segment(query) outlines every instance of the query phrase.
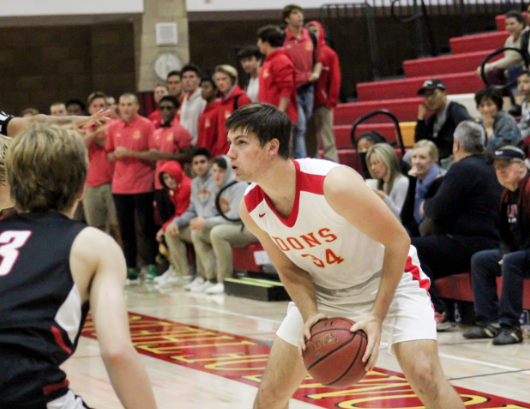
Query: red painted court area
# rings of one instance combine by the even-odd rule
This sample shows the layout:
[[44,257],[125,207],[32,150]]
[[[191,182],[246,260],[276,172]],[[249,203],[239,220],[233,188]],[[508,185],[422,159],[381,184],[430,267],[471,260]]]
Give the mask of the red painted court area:
[[[189,325],[181,324],[144,315],[129,313],[132,341],[140,353],[171,363],[216,375],[257,387],[266,364],[270,348],[253,339]],[[343,390],[326,388],[315,382],[308,376],[295,394],[293,398],[325,408],[352,408],[419,409],[423,407],[402,374],[384,369],[376,368],[354,386]],[[529,404],[463,388],[455,387],[468,408],[517,409],[530,408]],[[91,338],[97,339],[92,321],[88,320],[81,335]]]

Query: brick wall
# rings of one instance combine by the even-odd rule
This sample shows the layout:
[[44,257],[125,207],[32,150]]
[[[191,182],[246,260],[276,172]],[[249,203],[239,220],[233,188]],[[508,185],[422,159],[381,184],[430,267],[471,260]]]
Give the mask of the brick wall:
[[13,114],[18,114],[27,107],[36,107],[40,112],[48,114],[50,104],[57,101],[65,101],[70,98],[78,98],[85,100],[89,93],[95,90],[100,90],[115,96],[127,91],[135,92],[134,40],[132,23],[120,23],[100,25],[86,26],[0,28],[0,109]]

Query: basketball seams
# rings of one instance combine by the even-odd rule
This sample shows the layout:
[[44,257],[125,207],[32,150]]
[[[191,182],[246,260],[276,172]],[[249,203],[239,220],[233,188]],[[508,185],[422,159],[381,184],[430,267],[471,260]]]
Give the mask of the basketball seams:
[[[366,339],[366,336],[363,331],[358,333],[361,338],[360,344],[357,350],[357,353],[355,357],[352,361],[348,368],[343,372],[344,373],[332,382],[325,384],[324,386],[332,385],[340,381],[344,376],[348,374],[351,369],[355,364],[356,363],[359,356],[359,355],[363,349],[363,342],[365,337]],[[357,334],[355,331],[354,336],[352,340],[353,340]],[[342,345],[341,347],[336,350],[339,350],[342,348]]]
[[316,365],[337,351],[341,350],[343,347],[348,345],[353,342],[356,336],[356,333],[352,333],[353,336],[346,342],[337,348],[329,352],[325,355],[321,357],[316,361],[311,364],[307,369],[308,371],[310,370]]

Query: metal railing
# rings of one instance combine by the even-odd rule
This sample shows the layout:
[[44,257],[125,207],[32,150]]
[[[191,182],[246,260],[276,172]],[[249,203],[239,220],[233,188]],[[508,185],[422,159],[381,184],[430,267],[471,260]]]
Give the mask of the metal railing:
[[[490,85],[487,79],[486,74],[485,67],[488,61],[494,57],[506,51],[511,51],[518,52],[521,56],[525,65],[526,69],[528,69],[530,61],[530,56],[525,52],[518,48],[510,47],[502,47],[491,53],[484,58],[480,67],[480,75],[483,82],[486,86]],[[515,81],[509,82],[503,85],[495,85],[495,87],[503,91],[511,88],[518,83],[516,79]]]
[[360,117],[353,123],[350,135],[350,139],[353,146],[355,146],[355,135],[358,125],[378,115],[383,115],[389,117],[395,125],[397,136],[397,140],[403,157],[405,153],[405,149],[402,135],[400,127],[398,118],[391,112],[384,109],[373,111]]

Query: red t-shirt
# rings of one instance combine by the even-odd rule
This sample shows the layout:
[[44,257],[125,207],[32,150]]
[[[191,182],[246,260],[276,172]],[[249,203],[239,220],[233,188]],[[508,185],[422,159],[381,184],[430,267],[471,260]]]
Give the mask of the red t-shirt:
[[[179,124],[175,124],[173,120],[171,126],[167,127],[164,126],[158,129],[153,133],[154,145],[159,152],[173,154],[177,154],[180,152],[186,147],[191,145],[191,136],[189,132]],[[155,180],[155,189],[159,190],[164,188],[159,179],[160,167],[169,160],[161,159],[156,161]]]
[[220,105],[220,100],[217,100],[212,103],[206,106],[204,110],[199,117],[198,130],[198,140],[196,146],[199,147],[204,147],[212,151],[217,141],[218,126],[217,122],[218,118],[218,109]]
[[[128,124],[122,119],[116,121],[110,125],[107,136],[107,143],[105,149],[107,153],[112,152],[118,147],[122,146],[133,151],[148,151],[154,148],[154,141],[153,137],[154,127],[149,120],[138,115]],[[153,188],[154,169],[149,162],[131,157],[125,157],[116,160],[115,170],[112,185],[112,192],[116,194],[134,194],[152,192]]]
[[159,108],[156,109],[156,110],[152,112],[148,115],[148,119],[151,121],[156,129],[160,128],[162,122],[161,113]]
[[301,36],[297,39],[287,27],[285,30],[285,39],[283,44],[288,56],[290,57],[294,64],[296,75],[296,87],[298,88],[307,83],[313,69],[313,65],[320,60],[320,49],[314,50],[314,43],[307,29],[303,28]]
[[[86,186],[91,187],[96,187],[113,182],[112,181],[115,164],[109,161],[104,147],[94,141],[87,147],[88,153],[89,163]],[[106,134],[102,133],[97,135],[106,138]],[[94,129],[95,125],[91,128]]]
[[271,104],[278,107],[280,102],[280,98],[289,98],[290,102],[286,111],[294,125],[298,122],[298,116],[297,99],[295,83],[295,72],[293,63],[284,50],[277,49],[266,57],[260,70],[259,79],[259,88],[258,101]]
[[221,99],[218,111],[218,127],[217,140],[211,152],[212,157],[226,154],[229,149],[227,138],[228,132],[225,128],[226,122],[233,112],[234,110],[234,100],[238,95],[237,104],[237,108],[252,103],[252,102],[245,92],[237,84],[232,91],[229,97]]

